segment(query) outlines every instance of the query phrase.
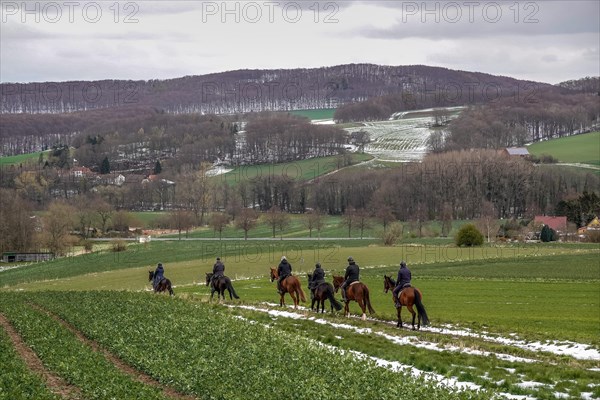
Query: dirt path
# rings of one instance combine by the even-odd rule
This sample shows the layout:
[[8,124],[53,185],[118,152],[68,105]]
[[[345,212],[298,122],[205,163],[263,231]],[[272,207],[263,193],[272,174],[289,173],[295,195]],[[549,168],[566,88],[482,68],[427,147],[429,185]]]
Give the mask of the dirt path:
[[65,399],[83,399],[81,392],[77,387],[69,384],[63,379],[47,370],[44,366],[42,362],[32,349],[25,344],[21,337],[12,326],[3,314],[0,314],[0,324],[7,333],[11,340],[16,351],[29,369],[33,373],[41,376],[49,390]]
[[58,316],[36,304],[31,304],[32,307],[40,311],[45,313],[61,324],[74,334],[79,340],[87,345],[95,351],[100,353],[117,368],[139,382],[162,390],[164,395],[167,397],[179,400],[196,400],[197,398],[192,396],[186,395],[179,392],[172,388],[163,385],[150,376],[140,371],[133,368],[111,353],[108,350],[104,349],[96,342],[87,338],[84,334],[71,324]]

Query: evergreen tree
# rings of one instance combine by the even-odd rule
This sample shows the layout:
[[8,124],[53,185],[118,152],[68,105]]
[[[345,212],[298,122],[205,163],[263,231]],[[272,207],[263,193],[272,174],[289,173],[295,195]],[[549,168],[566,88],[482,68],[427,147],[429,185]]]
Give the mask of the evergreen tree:
[[162,172],[162,168],[161,164],[159,160],[157,160],[154,167],[153,172],[154,175],[157,175],[161,173]]
[[100,174],[106,174],[110,173],[110,164],[108,158],[109,157],[105,157],[102,162],[100,168]]

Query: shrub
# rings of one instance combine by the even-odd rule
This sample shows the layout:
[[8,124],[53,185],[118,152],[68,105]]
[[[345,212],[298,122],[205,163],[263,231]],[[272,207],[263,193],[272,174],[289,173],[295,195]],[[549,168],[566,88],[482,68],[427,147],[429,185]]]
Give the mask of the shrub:
[[547,242],[554,241],[558,240],[558,235],[556,231],[551,228],[547,225],[544,225],[541,231],[540,236],[540,240],[543,242]]
[[483,236],[479,230],[472,224],[466,224],[461,227],[457,234],[455,238],[455,243],[459,246],[478,246],[482,245],[484,240]]
[[401,239],[403,229],[402,224],[398,222],[393,222],[395,223],[390,224],[387,230],[380,232],[380,236],[385,246],[391,246],[395,244],[400,237]]
[[126,251],[127,249],[127,243],[123,240],[115,240],[111,242],[112,246],[112,251],[115,252],[119,252]]

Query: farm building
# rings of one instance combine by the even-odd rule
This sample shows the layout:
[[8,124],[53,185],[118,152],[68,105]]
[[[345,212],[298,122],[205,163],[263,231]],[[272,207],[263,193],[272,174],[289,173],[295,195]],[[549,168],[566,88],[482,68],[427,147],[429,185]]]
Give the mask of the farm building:
[[595,217],[590,223],[585,226],[578,229],[578,234],[581,235],[585,235],[590,232],[596,231],[600,232],[600,222],[598,218],[599,217]]
[[10,252],[3,252],[1,262],[38,262],[52,260],[55,254],[47,252],[32,253]]
[[530,155],[530,154],[526,148],[522,147],[509,147],[511,148],[506,148],[503,150],[503,154],[510,156],[514,156],[525,157]]
[[565,216],[554,217],[546,216],[535,216],[534,219],[536,225],[546,225],[554,230],[559,233],[563,233],[566,232],[567,226],[567,217]]

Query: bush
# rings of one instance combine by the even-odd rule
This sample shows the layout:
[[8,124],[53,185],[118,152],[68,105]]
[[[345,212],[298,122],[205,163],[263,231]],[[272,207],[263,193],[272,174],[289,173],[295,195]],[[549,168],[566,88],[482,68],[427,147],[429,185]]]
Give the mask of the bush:
[[122,240],[115,240],[111,242],[112,246],[112,251],[115,252],[119,252],[126,251],[127,249],[127,245],[126,241]]
[[540,240],[543,242],[547,242],[554,241],[558,240],[558,235],[556,231],[551,228],[547,225],[544,225],[541,231],[540,236]]
[[380,236],[385,246],[391,246],[395,244],[400,237],[401,239],[403,229],[402,224],[398,222],[394,222],[389,226],[387,230],[380,232]]
[[478,246],[482,245],[484,240],[483,236],[479,230],[472,224],[466,224],[461,227],[457,234],[455,238],[455,243],[459,246]]

